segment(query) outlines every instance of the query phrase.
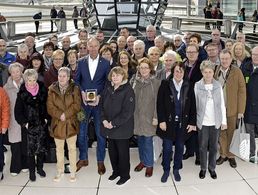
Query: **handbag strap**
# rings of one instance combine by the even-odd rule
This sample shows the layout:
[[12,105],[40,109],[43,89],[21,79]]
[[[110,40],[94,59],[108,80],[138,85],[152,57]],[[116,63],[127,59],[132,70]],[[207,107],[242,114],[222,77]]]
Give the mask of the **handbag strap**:
[[238,128],[240,131],[240,133],[246,133],[246,130],[244,122],[244,118],[240,118],[239,121]]

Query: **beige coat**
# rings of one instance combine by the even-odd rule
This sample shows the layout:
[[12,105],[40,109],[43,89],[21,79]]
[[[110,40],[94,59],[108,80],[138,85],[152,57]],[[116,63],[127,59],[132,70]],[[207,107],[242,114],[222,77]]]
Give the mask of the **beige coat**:
[[[226,82],[226,111],[227,117],[236,117],[238,113],[242,113],[242,115],[245,111],[246,101],[246,86],[245,81],[243,75],[241,71],[238,67],[231,65],[231,67],[229,75]],[[220,65],[216,70],[214,77],[217,81],[218,80],[220,69]]]
[[15,87],[15,86],[11,77],[9,77],[7,82],[4,86],[4,88],[6,91],[10,100],[10,124],[8,130],[8,135],[9,141],[10,143],[14,143],[21,142],[21,127],[17,122],[15,119],[14,113],[14,109],[17,97],[17,93],[19,92],[19,89]]
[[143,81],[139,78],[138,77],[134,80],[135,84],[132,83],[134,89],[135,95],[135,104],[134,121],[135,125],[134,130],[134,134],[139,135],[148,136],[152,136],[156,134],[156,126],[152,125],[153,119],[157,119],[156,103],[158,90],[160,85],[160,81],[154,77],[151,77],[150,79]]

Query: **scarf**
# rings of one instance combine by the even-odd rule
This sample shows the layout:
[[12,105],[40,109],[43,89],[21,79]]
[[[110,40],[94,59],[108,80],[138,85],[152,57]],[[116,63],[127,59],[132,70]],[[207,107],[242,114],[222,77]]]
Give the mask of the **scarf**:
[[37,82],[36,85],[33,87],[29,87],[26,83],[25,85],[26,89],[32,96],[36,96],[37,95],[39,90],[39,86]]

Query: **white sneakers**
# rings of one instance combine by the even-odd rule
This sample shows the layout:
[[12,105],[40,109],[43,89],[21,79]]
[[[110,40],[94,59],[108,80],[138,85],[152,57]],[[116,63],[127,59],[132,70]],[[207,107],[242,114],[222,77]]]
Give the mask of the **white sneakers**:
[[[60,181],[64,175],[64,173],[56,173],[58,174],[54,177],[53,181],[56,182],[60,182]],[[75,173],[71,173],[70,176],[69,181],[73,183],[76,182],[76,174]]]
[[18,173],[11,173],[11,177],[12,176],[14,177],[18,175]]
[[28,169],[23,169],[21,171],[24,173],[26,173],[30,170]]
[[59,171],[55,177],[54,177],[53,181],[55,182],[59,182],[64,175],[64,173],[59,173]]

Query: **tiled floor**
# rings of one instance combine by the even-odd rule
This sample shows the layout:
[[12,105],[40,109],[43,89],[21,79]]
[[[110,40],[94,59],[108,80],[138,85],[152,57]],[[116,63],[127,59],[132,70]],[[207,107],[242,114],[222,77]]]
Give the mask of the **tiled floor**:
[[167,183],[161,183],[160,178],[162,174],[162,168],[159,160],[154,169],[154,175],[150,178],[146,178],[144,175],[144,171],[137,173],[132,170],[138,164],[138,153],[137,149],[131,149],[131,180],[123,186],[119,187],[115,184],[117,180],[111,182],[107,179],[111,172],[111,167],[107,156],[105,164],[106,164],[107,172],[104,176],[100,176],[97,174],[97,170],[95,154],[95,149],[89,149],[89,159],[90,163],[88,167],[81,169],[77,175],[77,182],[73,183],[69,183],[69,175],[65,175],[59,183],[56,183],[52,181],[55,174],[55,164],[45,164],[44,168],[47,174],[46,178],[37,178],[36,182],[30,182],[28,179],[28,173],[20,173],[17,177],[12,177],[9,172],[10,150],[6,153],[6,166],[4,172],[5,179],[0,182],[0,195],[15,195],[19,194],[24,195],[178,195],[176,194],[185,195],[258,195],[258,165],[242,161],[237,159],[238,166],[236,169],[232,169],[227,162],[217,168],[218,179],[214,180],[207,174],[205,179],[201,180],[198,176],[199,171],[199,167],[194,165],[194,157],[184,161],[184,168],[180,171],[182,178],[182,182],[175,182],[171,174]]

